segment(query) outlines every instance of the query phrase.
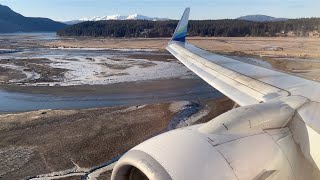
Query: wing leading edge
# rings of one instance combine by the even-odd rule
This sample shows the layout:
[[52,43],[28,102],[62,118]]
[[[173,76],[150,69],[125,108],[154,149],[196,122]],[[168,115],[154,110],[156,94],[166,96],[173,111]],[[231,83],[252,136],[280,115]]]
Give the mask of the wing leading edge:
[[182,23],[185,31],[187,31],[187,23],[186,19],[189,15],[189,8],[187,8],[174,34],[172,39],[167,46],[167,50],[172,54],[187,67],[212,86],[227,96],[241,106],[251,105],[269,101],[275,99],[292,95],[303,96],[311,100],[319,102],[320,98],[316,92],[320,92],[320,84],[316,82],[308,80],[281,72],[253,65],[245,63],[219,55],[208,52],[202,49],[189,44],[185,42],[186,33],[184,32],[182,37],[179,29]]

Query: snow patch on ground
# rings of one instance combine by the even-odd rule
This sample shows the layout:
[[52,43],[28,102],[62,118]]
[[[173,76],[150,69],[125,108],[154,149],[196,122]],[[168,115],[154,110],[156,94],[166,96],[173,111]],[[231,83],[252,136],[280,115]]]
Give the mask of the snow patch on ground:
[[194,114],[185,120],[185,123],[189,126],[193,125],[199,120],[208,115],[210,111],[209,109],[202,109],[202,110],[195,114]]
[[114,167],[116,163],[117,162],[113,163],[105,167],[99,169],[95,171],[94,171],[91,173],[87,175],[87,180],[96,180],[102,173],[113,170]]
[[[178,102],[172,103],[170,107],[171,111],[176,111],[175,115],[169,123],[167,129],[167,130],[171,130],[187,126],[189,125],[185,122],[190,117],[196,113],[201,109],[201,105],[196,103],[187,102],[181,101],[183,102]],[[177,108],[181,108],[178,111],[177,111]]]
[[174,102],[170,104],[169,109],[171,112],[176,113],[182,110],[188,105],[191,103],[187,101],[176,101],[178,102]]
[[88,170],[89,172],[89,169],[85,169],[85,168],[78,169],[78,167],[76,167],[66,170],[57,172],[53,172],[48,174],[44,174],[35,176],[36,177],[27,178],[25,179],[34,180],[45,180],[60,179],[64,178],[77,176],[81,176],[85,175]]
[[115,51],[132,52],[154,52],[159,50],[157,49],[132,49],[120,48],[116,49],[108,48],[83,48],[79,47],[81,48],[76,47],[72,48],[74,47],[58,47],[56,48],[50,48],[48,49],[55,50],[82,50],[91,51],[89,50],[96,51],[101,51],[106,50]]
[[67,60],[63,58],[50,57],[49,59],[52,63],[48,64],[53,68],[60,68],[69,70],[64,74],[65,78],[60,82],[49,82],[31,83],[27,83],[27,85],[32,86],[61,86],[84,85],[98,85],[140,81],[149,80],[160,79],[179,78],[181,77],[186,78],[190,78],[193,76],[191,72],[181,64],[177,62],[153,61],[142,59],[124,59],[116,61],[111,58],[107,56],[103,56],[91,58],[90,59],[78,56],[80,57],[72,57],[72,60]]
[[[40,75],[34,72],[24,70],[25,67],[13,64],[0,64],[1,67],[14,69],[19,71],[27,76],[27,78],[11,80],[10,83],[23,83],[20,85],[29,86],[62,86],[85,85],[102,85],[118,83],[141,81],[161,79],[184,78],[195,78],[194,74],[183,65],[177,61],[167,61],[166,57],[162,60],[152,60],[152,54],[160,55],[152,49],[116,49],[90,48],[55,48],[49,49],[41,48],[34,51],[28,50],[21,52],[14,53],[0,57],[0,61],[4,59],[17,62],[21,59],[45,59],[46,61],[40,63],[44,63],[45,67],[58,68],[66,70],[63,75],[63,78],[53,79],[55,82],[42,80],[35,82],[31,80],[41,79]],[[128,55],[143,54],[145,53],[150,53],[145,57],[151,56],[151,59],[146,59],[128,58]]]

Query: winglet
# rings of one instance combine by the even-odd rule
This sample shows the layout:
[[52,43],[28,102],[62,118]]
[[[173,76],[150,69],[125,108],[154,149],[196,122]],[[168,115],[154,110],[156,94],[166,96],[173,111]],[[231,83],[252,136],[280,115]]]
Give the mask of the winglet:
[[177,26],[173,36],[171,40],[172,41],[176,41],[185,42],[186,40],[188,24],[190,9],[191,8],[186,8],[182,17],[178,24],[178,26]]

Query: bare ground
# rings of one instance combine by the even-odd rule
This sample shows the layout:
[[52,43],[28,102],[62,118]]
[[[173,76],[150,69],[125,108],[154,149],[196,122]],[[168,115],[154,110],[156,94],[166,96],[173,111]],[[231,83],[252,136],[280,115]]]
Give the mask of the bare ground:
[[[1,115],[0,149],[3,153],[1,159],[7,163],[1,165],[1,170],[0,175],[5,179],[20,179],[24,177],[64,170],[72,168],[76,165],[85,168],[96,166],[126,151],[156,133],[162,131],[170,120],[172,115],[167,108],[168,104],[157,104],[144,107],[123,107],[68,111],[40,111],[11,115]],[[10,157],[14,155],[21,158]],[[10,147],[10,151],[6,150]]]
[[[20,179],[25,177],[65,170],[78,166],[82,168],[88,168],[99,165],[128,150],[141,142],[165,129],[175,113],[169,110],[170,103],[165,103],[142,106],[103,108],[99,109],[77,110],[45,110],[16,114],[0,115],[0,157],[2,160],[0,171],[0,177],[7,179]],[[205,122],[224,112],[233,106],[232,101],[225,98],[217,101],[210,101],[204,102],[204,106],[211,106],[211,113],[203,118],[200,122]]]
[[[293,57],[320,58],[320,38],[307,38],[285,37],[222,37],[202,38],[192,37],[188,38],[188,42],[208,50],[216,52],[233,53],[242,53],[261,56]],[[99,38],[78,38],[74,39],[66,39],[49,42],[41,44],[48,47],[57,47],[80,48],[99,48],[122,49],[157,49],[165,51],[169,38],[149,39],[121,39]]]
[[[273,68],[298,75],[311,80],[320,81],[320,38],[292,37],[214,37],[208,38],[196,37],[188,38],[188,42],[197,46],[216,53],[250,57],[254,57],[268,62],[272,64]],[[147,48],[156,49],[164,52],[167,45],[167,43],[170,39],[166,38],[154,39],[112,39],[96,38],[92,39],[86,38],[75,38],[77,39],[59,40],[43,44],[44,46],[51,47],[87,48],[121,48],[149,49]],[[140,55],[132,55],[138,58]],[[315,59],[318,61],[308,61]],[[171,60],[170,56],[166,59]]]

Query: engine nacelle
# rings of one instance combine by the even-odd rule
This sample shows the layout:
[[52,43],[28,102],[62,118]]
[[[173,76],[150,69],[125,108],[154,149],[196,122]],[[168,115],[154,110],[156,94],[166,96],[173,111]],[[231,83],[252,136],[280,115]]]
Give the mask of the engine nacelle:
[[[112,178],[114,180],[155,179],[155,180],[170,179],[180,180],[209,179],[247,180],[248,179],[314,179],[314,177],[319,177],[319,169],[311,165],[303,156],[303,154],[295,142],[288,123],[300,106],[307,102],[304,98],[298,97],[293,97],[271,102],[270,106],[266,103],[230,111],[214,119],[209,123],[187,127],[171,131],[152,138],[133,148],[118,161],[113,171]],[[266,117],[259,117],[254,126],[247,122],[254,119],[257,115]]]

